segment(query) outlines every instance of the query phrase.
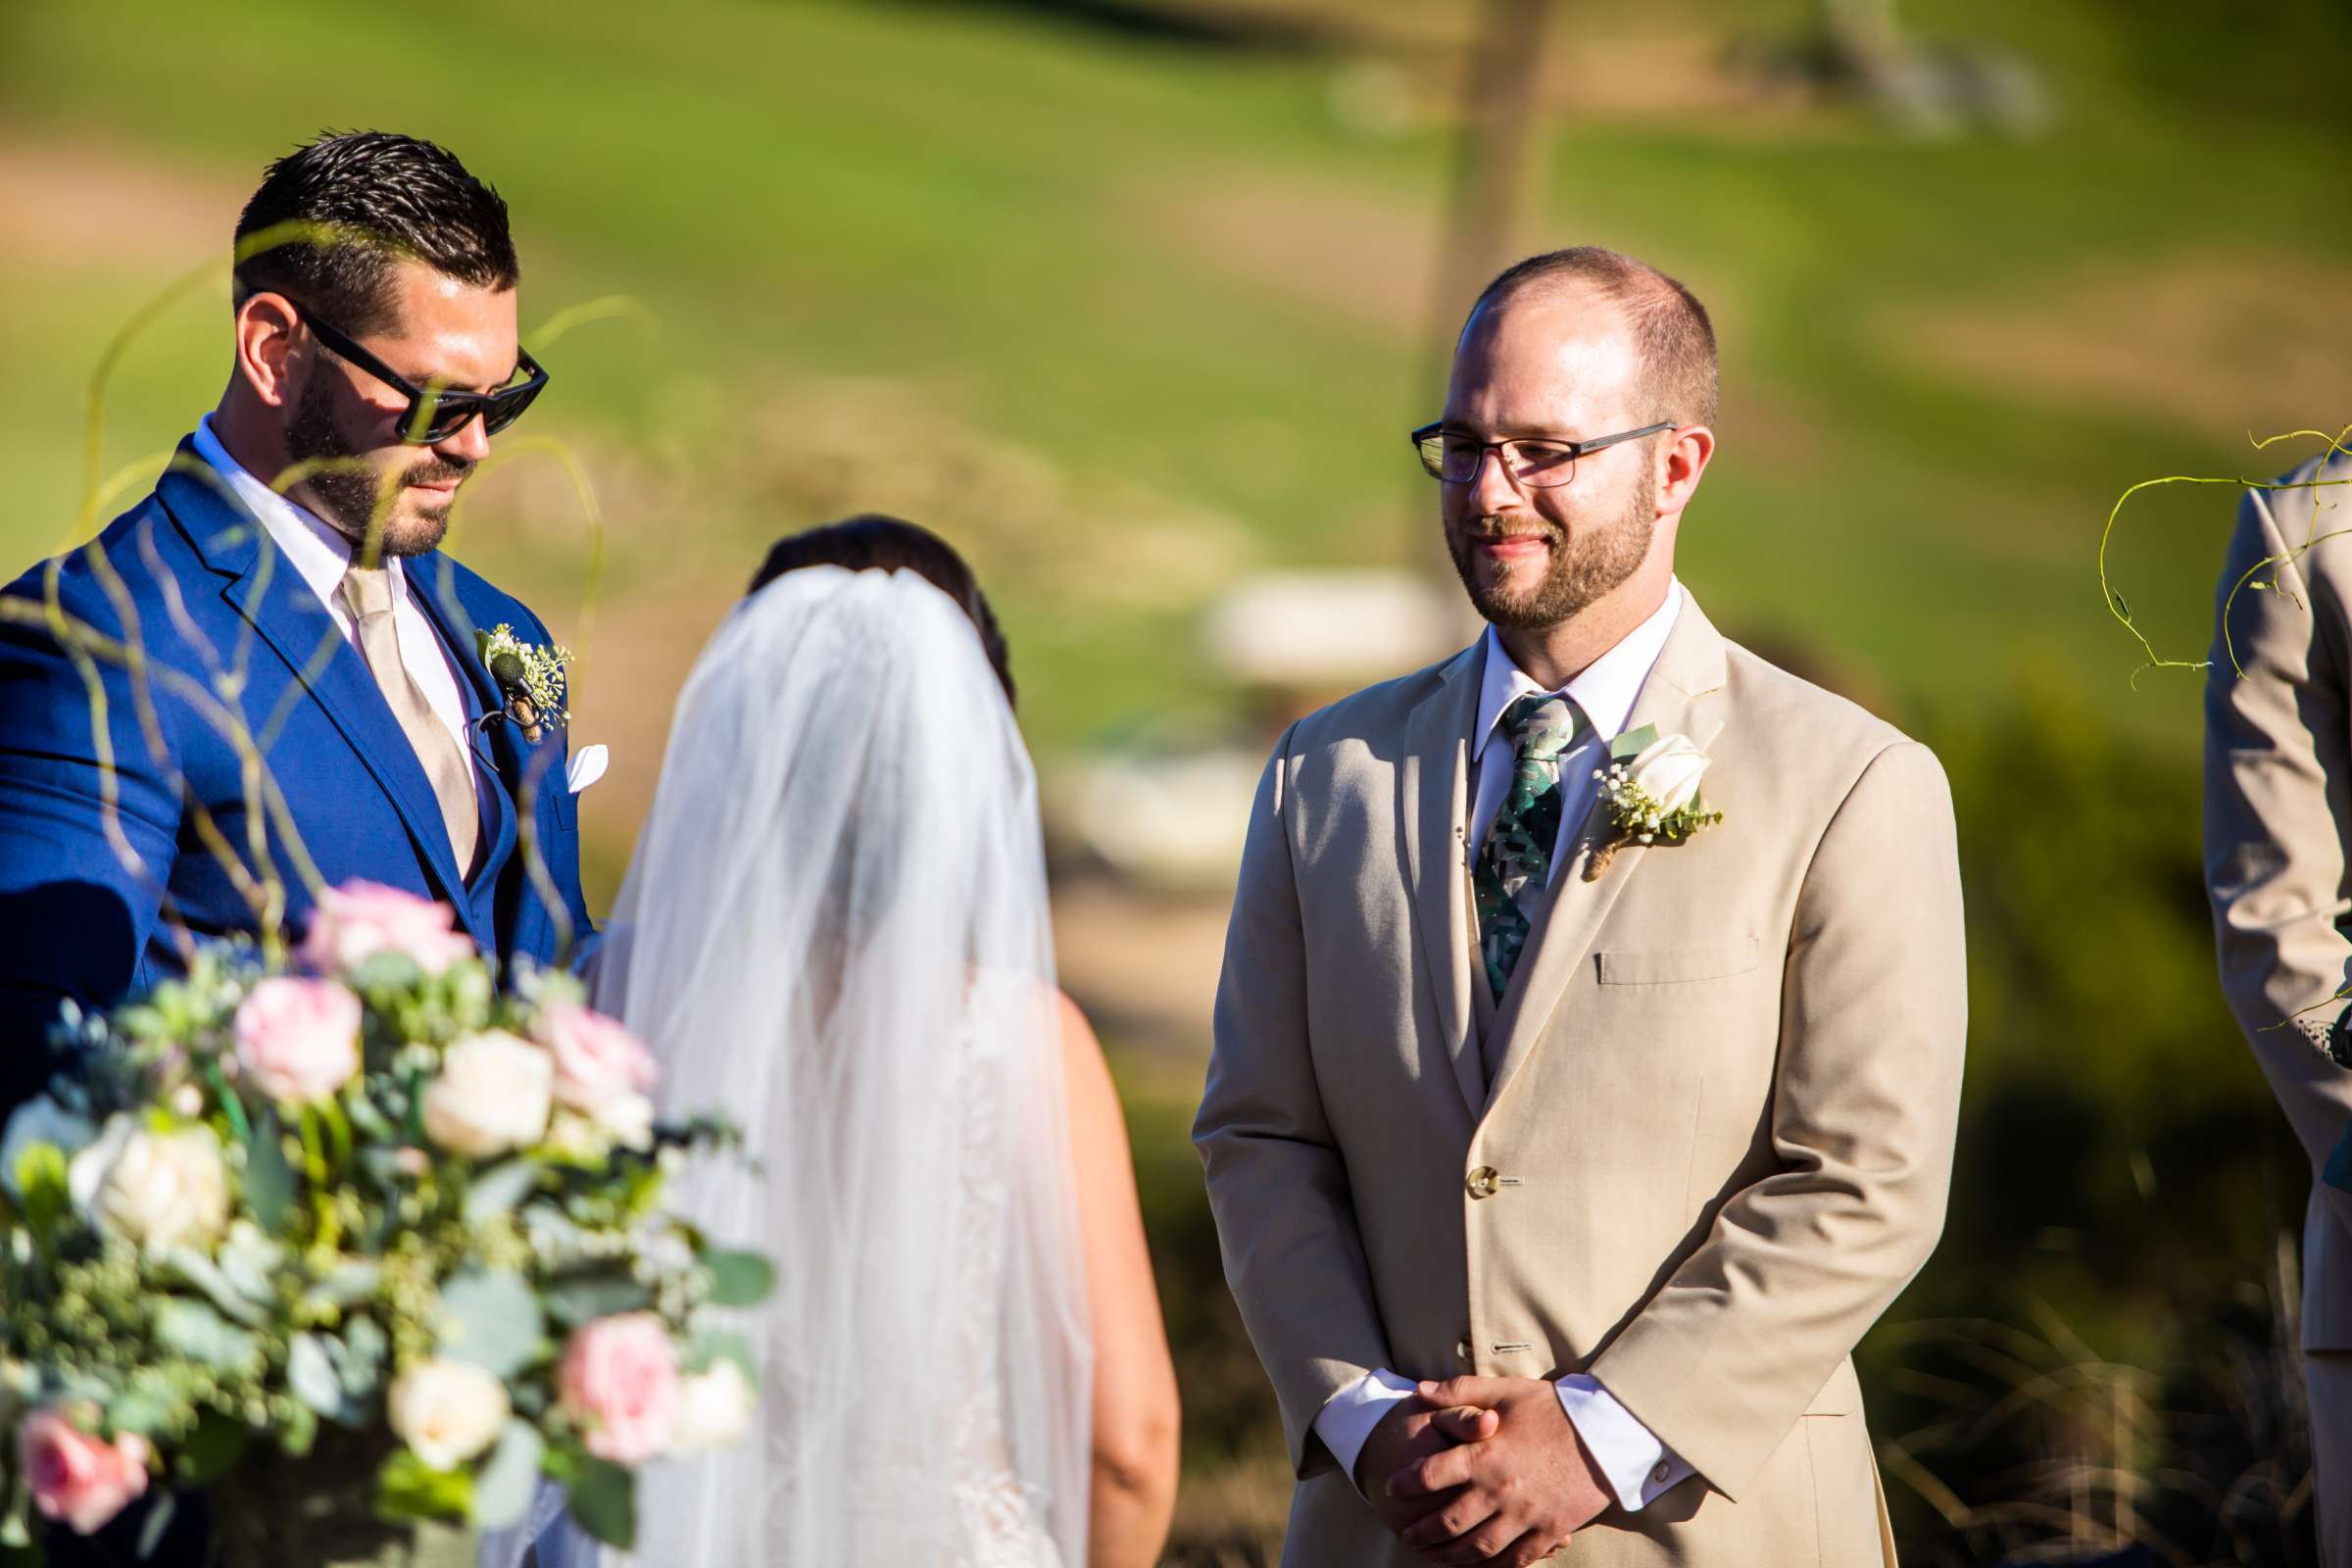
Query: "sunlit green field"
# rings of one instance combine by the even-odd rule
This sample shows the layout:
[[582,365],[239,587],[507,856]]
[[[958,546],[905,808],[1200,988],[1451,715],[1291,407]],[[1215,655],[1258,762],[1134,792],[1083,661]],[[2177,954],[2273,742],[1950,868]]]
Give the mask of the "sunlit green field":
[[[1215,735],[1240,710],[1198,634],[1201,607],[1251,567],[1318,564],[1441,568],[1430,491],[1402,438],[1440,401],[1443,352],[1463,304],[1434,291],[1454,170],[1454,63],[1422,35],[1369,30],[1304,50],[1172,44],[1018,5],[779,4],[494,6],[448,14],[291,3],[210,8],[145,3],[0,8],[0,570],[9,573],[77,536],[88,384],[110,339],[176,276],[223,258],[236,212],[267,159],[323,127],[395,127],[442,139],[511,199],[524,261],[524,325],[617,298],[544,349],[556,385],[515,434],[558,438],[595,479],[611,552],[597,581],[582,512],[545,452],[520,455],[476,486],[457,548],[584,649],[577,738],[614,745],[613,777],[584,802],[592,899],[610,898],[652,783],[677,679],[773,535],[859,509],[899,511],[966,544],[1006,614],[1031,740],[1048,760],[1112,737]],[[2220,24],[2191,7],[1941,0],[1901,9],[1918,36],[2001,51],[2037,74],[2053,112],[2039,137],[1917,138],[1855,109],[1759,91],[1723,60],[1797,27],[1807,6],[1563,4],[1532,246],[1597,239],[1658,261],[1713,305],[1725,351],[1722,448],[1684,531],[1683,574],[1721,625],[1888,709],[1955,760],[1978,923],[1976,1102],[2067,1107],[2010,1144],[1972,1134],[1964,1177],[2051,1164],[2029,1197],[2034,1260],[1971,1209],[1921,1294],[1940,1311],[2014,1272],[2132,1354],[2174,1354],[2173,1275],[2101,1227],[2199,1214],[2171,1241],[2226,1290],[2296,1202],[2292,1161],[2211,1175],[2281,1130],[2214,997],[2195,877],[2196,678],[2132,674],[2138,651],[2103,612],[2092,560],[2110,506],[2133,481],[2164,474],[2271,474],[2317,449],[2309,440],[2256,453],[2248,436],[2352,422],[2352,115],[2339,86],[2352,22],[2311,0]],[[1267,1414],[1220,1296],[1184,1130],[1198,1060],[1119,1054],[1196,1423],[1196,1480],[1262,1448]],[[108,382],[98,473],[158,459],[216,398],[227,368],[224,271],[149,322]],[[2128,512],[2114,564],[2161,652],[2201,658],[2230,504],[2227,491],[2177,486]],[[1340,91],[1367,55],[1405,82],[1411,111],[1393,134],[1352,126]]]

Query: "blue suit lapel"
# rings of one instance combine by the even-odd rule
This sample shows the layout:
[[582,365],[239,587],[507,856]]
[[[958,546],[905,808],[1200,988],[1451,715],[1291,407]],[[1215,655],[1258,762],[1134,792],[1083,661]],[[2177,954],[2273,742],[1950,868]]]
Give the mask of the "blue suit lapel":
[[[157,492],[210,570],[224,578],[220,596],[276,655],[335,725],[400,816],[423,863],[477,944],[492,940],[474,913],[429,781],[360,655],[345,641],[328,612],[250,515],[216,486],[210,466],[184,442]],[[248,710],[248,721],[268,726],[270,714]],[[246,649],[238,649],[234,667],[243,668]]]

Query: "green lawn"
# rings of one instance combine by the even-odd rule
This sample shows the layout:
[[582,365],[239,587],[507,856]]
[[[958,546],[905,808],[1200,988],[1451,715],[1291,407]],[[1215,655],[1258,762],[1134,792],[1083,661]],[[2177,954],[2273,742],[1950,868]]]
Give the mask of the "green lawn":
[[[651,315],[588,327],[553,355],[562,378],[542,419],[608,464],[651,449],[675,466],[659,510],[613,514],[619,564],[699,557],[727,578],[815,501],[906,492],[884,472],[930,463],[945,429],[1036,463],[1057,488],[1038,516],[945,517],[986,535],[1035,698],[1028,719],[1049,748],[1164,711],[1211,713],[1219,694],[1191,652],[1189,611],[1216,575],[1161,593],[1119,536],[1136,519],[1216,517],[1234,561],[1427,561],[1427,504],[1397,433],[1434,403],[1429,303],[1389,282],[1425,268],[1449,164],[1442,126],[1379,142],[1345,133],[1323,108],[1330,67],[1319,59],[1163,48],[984,8],[730,4],[671,14],[596,3],[471,15],[460,40],[423,41],[403,13],[255,4],[239,27],[179,6],[14,8],[0,80],[15,160],[89,145],[219,200],[211,232],[177,210],[171,240],[145,238],[138,206],[106,216],[140,244],[45,250],[40,223],[11,248],[0,342],[24,374],[0,387],[0,456],[19,479],[0,561],[31,560],[70,514],[74,383],[174,251],[193,264],[219,243],[262,158],[321,125],[396,124],[446,139],[513,198],[526,253],[529,315],[609,292],[634,295]],[[2352,217],[2322,197],[2345,148],[2344,127],[2233,102],[2225,71],[2184,77],[2177,56],[2075,7],[1914,7],[1922,32],[2001,43],[2040,63],[2061,105],[2058,130],[2040,142],[1907,142],[1847,116],[1691,115],[1561,122],[1550,154],[1544,240],[1597,237],[1648,253],[1719,302],[1730,398],[1721,458],[1688,534],[1687,575],[1733,625],[1810,641],[1895,691],[1966,700],[2001,690],[2019,647],[2115,683],[2132,662],[2099,614],[2086,547],[2114,495],[2144,474],[2268,466],[2219,424],[2180,422],[2130,383],[2088,394],[2033,363],[1957,365],[1922,324],[2050,320],[2088,293],[2204,257],[2241,255],[2250,291],[2279,258],[2333,269]],[[220,369],[217,296],[172,313],[127,363],[108,450],[119,461],[158,448],[212,398]],[[2210,496],[2152,517],[2126,558],[2149,620],[2198,643],[2224,509]],[[897,420],[779,473],[769,434],[846,375],[900,383]],[[557,603],[577,583],[576,552],[508,545],[485,528],[472,546],[495,570]],[[2261,58],[2234,43],[2229,72]]]

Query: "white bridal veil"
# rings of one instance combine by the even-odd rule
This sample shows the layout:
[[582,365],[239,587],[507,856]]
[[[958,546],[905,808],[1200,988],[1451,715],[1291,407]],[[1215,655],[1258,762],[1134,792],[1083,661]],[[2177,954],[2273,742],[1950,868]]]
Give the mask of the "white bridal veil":
[[596,997],[658,1052],[665,1111],[717,1107],[743,1128],[757,1171],[725,1158],[704,1160],[677,1196],[717,1242],[765,1250],[779,1267],[776,1293],[752,1325],[762,1365],[755,1435],[738,1448],[654,1467],[641,1477],[638,1558],[651,1563],[1083,1565],[1087,1525],[1091,1378],[1034,771],[972,624],[951,599],[914,574],[817,567],[787,572],[738,607],[707,646],[680,698],[661,782],[621,895]]

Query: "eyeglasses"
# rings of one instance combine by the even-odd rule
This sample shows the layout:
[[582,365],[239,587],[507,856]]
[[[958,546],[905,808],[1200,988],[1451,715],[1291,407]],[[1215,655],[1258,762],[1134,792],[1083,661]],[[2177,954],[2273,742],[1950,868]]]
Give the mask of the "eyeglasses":
[[402,440],[416,444],[432,444],[449,439],[478,415],[483,418],[485,433],[495,435],[517,420],[547,385],[551,376],[527,352],[518,350],[516,373],[527,378],[489,393],[416,386],[335,327],[321,320],[298,301],[289,301],[299,318],[332,352],[403,395],[408,400],[398,422]]
[[1505,474],[1517,485],[1542,488],[1566,486],[1573,480],[1578,458],[1616,444],[1676,428],[1670,420],[1581,442],[1527,438],[1486,442],[1464,433],[1446,430],[1440,420],[1414,430],[1410,435],[1427,473],[1446,483],[1468,483],[1474,480],[1488,451],[1497,452]]

